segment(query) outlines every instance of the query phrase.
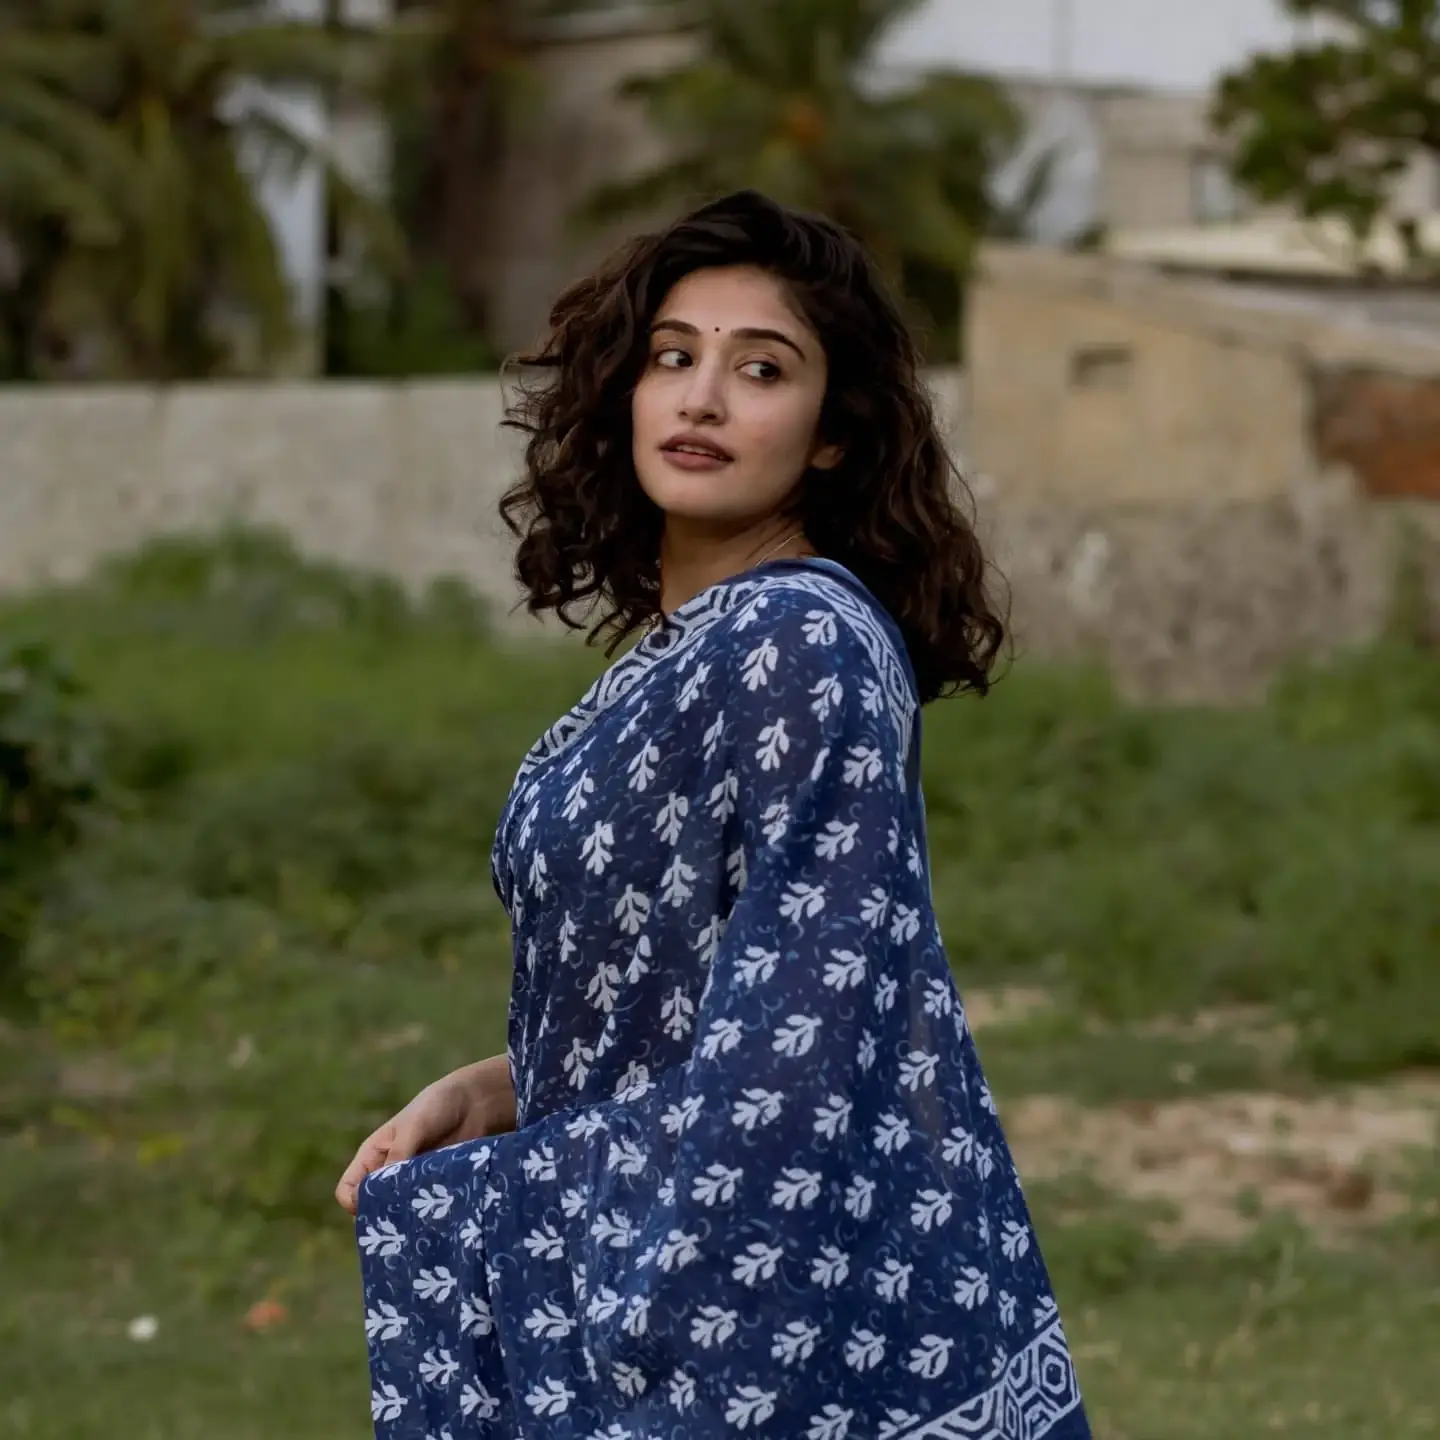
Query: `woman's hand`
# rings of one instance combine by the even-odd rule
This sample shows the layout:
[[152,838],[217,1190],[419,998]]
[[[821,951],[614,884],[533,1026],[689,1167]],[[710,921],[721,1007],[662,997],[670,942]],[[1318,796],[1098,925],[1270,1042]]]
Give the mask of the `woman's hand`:
[[456,1143],[509,1132],[515,1128],[516,1107],[507,1058],[503,1054],[456,1070],[423,1089],[399,1112],[365,1139],[341,1178],[335,1192],[338,1203],[353,1216],[356,1212],[359,1186],[368,1174],[395,1162]]

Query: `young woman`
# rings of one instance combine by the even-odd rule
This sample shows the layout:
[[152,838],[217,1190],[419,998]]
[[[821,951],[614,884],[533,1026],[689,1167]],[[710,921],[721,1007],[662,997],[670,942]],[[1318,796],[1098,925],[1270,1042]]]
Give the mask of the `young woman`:
[[557,303],[548,344],[526,362],[543,374],[514,417],[529,433],[526,476],[502,504],[519,541],[517,569],[533,612],[599,604],[597,633],[641,637],[523,761],[494,843],[494,883],[513,921],[515,962],[508,1053],[440,1079],[363,1144],[337,1192],[358,1221],[377,1434],[387,1440],[699,1440],[752,1434],[794,1440],[1076,1440],[1089,1434],[1057,1309],[933,915],[919,774],[921,705],[945,693],[984,689],[1002,634],[904,325],[862,250],[837,227],[741,193],[630,246]]

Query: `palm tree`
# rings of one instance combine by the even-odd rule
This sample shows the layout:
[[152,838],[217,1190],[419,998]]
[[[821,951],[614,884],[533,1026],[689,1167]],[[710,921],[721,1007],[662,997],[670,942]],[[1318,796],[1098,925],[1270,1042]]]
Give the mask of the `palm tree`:
[[[289,22],[258,22],[252,0],[42,0],[1,44],[22,39],[30,57],[31,89],[50,106],[50,152],[63,166],[30,164],[29,180],[12,159],[10,184],[25,203],[24,216],[61,218],[66,239],[50,280],[46,303],[73,332],[102,336],[118,369],[140,378],[170,379],[271,362],[293,342],[292,304],[274,235],[256,188],[259,175],[320,165],[331,194],[382,257],[398,257],[397,234],[384,208],[342,171],[325,149],[256,93],[253,85],[337,87],[360,84],[371,38]],[[106,143],[85,149],[54,118],[81,110]],[[94,196],[92,223],[79,225],[81,197]],[[67,207],[65,180],[84,177]]]
[[946,358],[957,340],[959,284],[997,211],[989,186],[994,167],[1019,140],[1020,118],[1000,88],[988,80],[952,71],[933,71],[897,87],[882,86],[874,72],[875,51],[887,32],[924,0],[701,0],[697,13],[701,58],[675,71],[632,78],[621,93],[644,104],[657,133],[674,139],[671,157],[651,172],[605,184],[586,199],[578,218],[594,226],[639,213],[656,214],[730,190],[755,186],[784,202],[825,213],[857,232],[907,293],[919,318],[929,323],[934,358]]
[[507,138],[528,107],[541,101],[533,67],[534,52],[548,24],[603,5],[603,0],[398,0],[391,47],[400,81],[393,96],[392,126],[397,162],[396,206],[417,259],[439,270],[469,324],[484,328],[487,290],[491,277],[485,263],[484,239]]

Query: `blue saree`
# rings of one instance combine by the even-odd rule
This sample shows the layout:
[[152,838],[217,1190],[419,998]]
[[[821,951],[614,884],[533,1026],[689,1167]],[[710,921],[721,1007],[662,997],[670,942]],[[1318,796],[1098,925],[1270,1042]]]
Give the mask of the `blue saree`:
[[753,1435],[788,1440],[1087,1440],[1089,1431],[1056,1304],[933,916],[919,779],[919,707],[903,644],[891,620],[847,570],[810,560],[774,563],[703,591],[613,666],[525,758],[497,830],[493,879],[513,922],[515,962],[508,1049],[519,1109],[516,1133],[454,1146],[376,1172],[362,1184],[357,1221],[376,1435],[385,1440],[709,1440]]

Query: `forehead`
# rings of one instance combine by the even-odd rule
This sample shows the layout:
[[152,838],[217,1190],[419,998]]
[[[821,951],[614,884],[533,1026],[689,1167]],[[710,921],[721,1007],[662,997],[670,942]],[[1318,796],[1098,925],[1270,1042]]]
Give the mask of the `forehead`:
[[792,305],[782,282],[772,275],[754,267],[737,266],[697,270],[684,277],[673,286],[657,311],[657,318],[679,319],[698,325],[709,323],[730,329],[748,326],[763,326],[792,331],[809,329]]

